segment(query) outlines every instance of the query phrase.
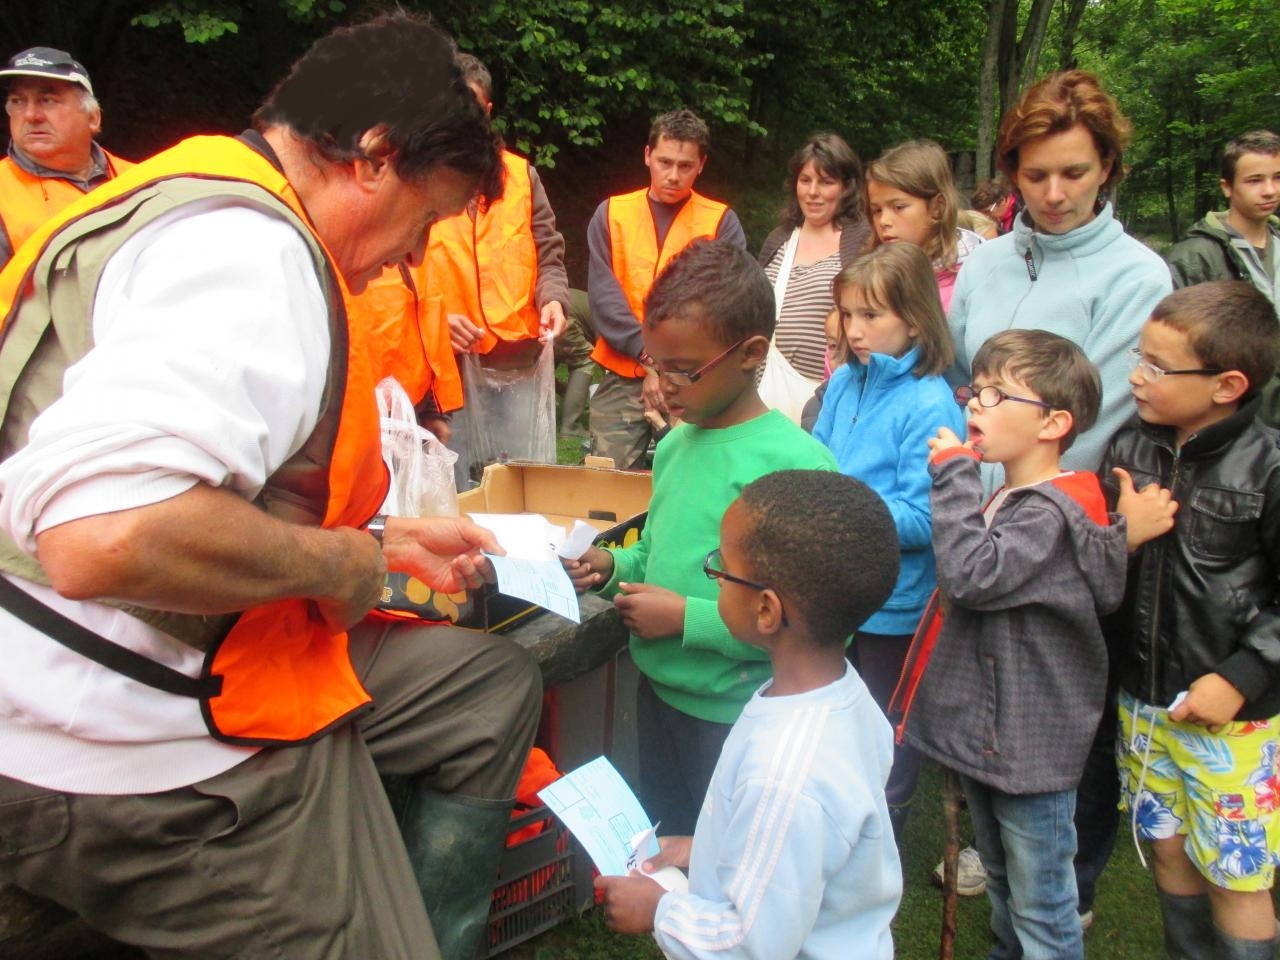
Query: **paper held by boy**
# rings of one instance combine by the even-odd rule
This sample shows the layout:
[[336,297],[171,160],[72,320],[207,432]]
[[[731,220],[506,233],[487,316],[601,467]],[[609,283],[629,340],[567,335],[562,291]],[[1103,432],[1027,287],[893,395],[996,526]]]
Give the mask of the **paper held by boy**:
[[568,531],[539,514],[497,514],[473,513],[469,515],[475,523],[492,531],[506,552],[506,556],[486,555],[492,563],[500,592],[534,603],[577,623],[581,622],[579,598],[559,558],[578,559],[590,548],[599,532],[584,520],[576,520]]
[[[630,787],[606,757],[600,756],[560,778],[540,791],[537,795],[576,837],[602,876],[624,876],[641,869],[641,863],[661,852],[656,833],[658,825],[653,825]],[[687,892],[688,878],[678,867],[667,865],[652,873],[643,873],[669,891]]]

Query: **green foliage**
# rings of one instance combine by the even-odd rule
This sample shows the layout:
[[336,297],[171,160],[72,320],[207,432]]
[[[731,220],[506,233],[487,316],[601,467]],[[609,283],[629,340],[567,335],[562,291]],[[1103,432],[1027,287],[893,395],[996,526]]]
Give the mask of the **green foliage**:
[[721,0],[703,5],[676,6],[651,0],[597,4],[582,0],[504,0],[479,7],[465,0],[431,4],[431,12],[454,33],[461,48],[477,55],[494,74],[501,125],[514,148],[544,166],[552,166],[560,150],[600,146],[609,122],[628,115],[648,115],[688,103],[714,123],[760,133],[750,119],[746,77],[759,58],[746,50],[751,28],[741,0]]
[[[180,28],[187,43],[207,43],[239,32],[239,24],[245,17],[244,5],[236,3],[210,3],[199,0],[165,0],[131,19],[132,25],[153,28],[175,25]],[[305,22],[344,12],[347,6],[342,0],[279,0],[280,5],[291,18],[299,22]]]
[[1193,219],[1225,204],[1218,186],[1218,160],[1223,143],[1248,130],[1276,126],[1277,93],[1280,89],[1280,6],[1237,0],[1101,0],[1092,6],[1081,27],[1081,65],[1097,71],[1135,125],[1134,143],[1125,160],[1132,168],[1120,196],[1121,211],[1131,222],[1153,224],[1174,237],[1184,232]]

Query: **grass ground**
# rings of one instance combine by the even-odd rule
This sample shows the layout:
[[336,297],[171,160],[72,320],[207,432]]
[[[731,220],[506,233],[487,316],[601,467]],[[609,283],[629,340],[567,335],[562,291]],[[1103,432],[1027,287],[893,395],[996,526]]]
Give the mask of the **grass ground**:
[[[903,902],[894,926],[896,956],[908,960],[924,960],[938,956],[942,899],[940,890],[929,881],[930,872],[940,860],[944,837],[937,769],[929,766],[923,775],[917,800],[908,827],[903,853],[905,885]],[[1150,875],[1140,865],[1132,845],[1123,833],[1111,862],[1099,885],[1094,924],[1086,938],[1087,955],[1108,960],[1150,960],[1163,955],[1158,907]],[[615,935],[604,926],[600,909],[595,908],[506,954],[504,960],[654,960],[661,957],[651,938]],[[986,897],[961,898],[954,960],[978,960],[985,957],[991,943],[987,928],[989,909]]]

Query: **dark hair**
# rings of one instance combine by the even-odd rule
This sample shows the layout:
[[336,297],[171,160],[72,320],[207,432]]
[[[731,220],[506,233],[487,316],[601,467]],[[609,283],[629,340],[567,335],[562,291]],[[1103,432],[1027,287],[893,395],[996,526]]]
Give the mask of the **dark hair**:
[[1077,435],[1089,429],[1096,421],[1102,397],[1100,373],[1076,343],[1062,336],[1038,329],[1009,329],[993,335],[978,350],[972,365],[972,375],[975,379],[980,375],[1016,378],[1022,382],[1053,408],[1070,412],[1074,423],[1060,441],[1060,451],[1068,450]]
[[486,99],[492,100],[493,83],[490,72],[481,60],[469,53],[461,52],[456,55],[456,60],[464,81],[468,86],[473,84],[481,88]]
[[1280,154],[1280,136],[1270,130],[1256,130],[1241,135],[1228,142],[1223,149],[1221,165],[1221,179],[1233,186],[1238,162],[1241,156],[1247,153],[1258,153],[1273,156]]
[[709,155],[710,141],[710,132],[706,123],[694,113],[686,108],[661,114],[653,119],[649,133],[648,145],[651,149],[656,148],[661,137],[667,137],[674,140],[694,143],[698,147],[701,158]]
[[970,196],[970,202],[973,209],[987,214],[992,207],[1006,199],[1012,193],[1012,188],[1003,177],[985,179],[976,184]]
[[792,228],[801,226],[805,220],[797,196],[797,183],[804,166],[811,162],[819,173],[837,179],[842,185],[837,211],[833,219],[834,226],[842,227],[856,223],[863,218],[863,168],[858,154],[838,135],[832,132],[821,132],[811,136],[791,157],[788,164],[788,175],[784,183],[785,200],[779,219],[781,226]]
[[[916,329],[915,345],[919,347],[919,357],[914,372],[919,376],[940,374],[953,364],[955,357],[952,335],[942,306],[936,277],[929,259],[920,247],[909,243],[897,243],[880,246],[853,261],[838,274],[831,285],[838,310],[841,295],[848,286],[857,287],[871,304],[891,311]],[[836,365],[845,362],[849,355],[847,340],[841,338],[831,362]]]
[[1078,123],[1083,124],[1090,133],[1102,164],[1110,164],[1109,175],[1101,190],[1108,191],[1123,177],[1122,155],[1131,135],[1131,124],[1093,74],[1078,69],[1049,75],[1028,89],[1002,119],[997,144],[997,166],[1010,180],[1016,182],[1020,147],[1027,141],[1068,131]]
[[772,338],[775,322],[775,303],[773,289],[759,263],[744,250],[731,242],[701,238],[693,241],[670,260],[655,281],[645,301],[645,326],[650,328],[672,317],[687,319],[697,318],[708,334],[725,347],[756,334]]
[[811,470],[787,470],[768,474],[746,485],[739,498],[750,520],[750,528],[741,538],[750,577],[778,591],[785,607],[803,619],[815,643],[840,644],[887,602],[900,571],[896,527],[882,499],[860,480],[834,472]]
[[1204,367],[1240,371],[1248,380],[1250,394],[1261,389],[1276,372],[1280,335],[1274,308],[1269,300],[1249,282],[1230,280],[1206,282],[1180,289],[1162,299],[1151,315],[1151,320],[1163,323],[1182,332],[1201,363]]
[[435,168],[445,167],[476,178],[480,195],[491,200],[501,196],[502,168],[496,140],[475,94],[467,87],[456,64],[454,42],[427,19],[398,10],[357,25],[339,28],[314,43],[277,85],[253,117],[259,129],[280,125],[306,141],[317,156],[331,163],[350,162],[368,153],[367,135],[379,134],[380,149],[401,179],[419,180]]
[[[933,224],[932,234],[922,246],[931,261],[944,268],[954,267],[958,256],[957,221],[960,202],[955,186],[949,158],[941,146],[932,140],[918,139],[905,142],[890,149],[866,167],[867,183],[873,180],[896,188],[926,202]],[[874,228],[868,242],[870,250],[882,245]]]

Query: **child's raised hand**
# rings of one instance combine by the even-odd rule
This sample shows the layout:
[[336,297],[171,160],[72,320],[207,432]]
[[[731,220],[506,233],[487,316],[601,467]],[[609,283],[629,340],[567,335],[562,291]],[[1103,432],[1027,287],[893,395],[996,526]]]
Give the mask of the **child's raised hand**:
[[1175,721],[1204,725],[1210,733],[1218,733],[1226,723],[1232,722],[1246,701],[1244,695],[1226,679],[1217,673],[1211,673],[1200,677],[1189,686],[1187,695],[1177,707],[1169,712],[1169,718]]
[[683,634],[685,611],[685,597],[667,589],[643,583],[618,583],[619,593],[613,600],[623,622],[634,636],[646,640],[675,636]]
[[687,870],[690,860],[692,841],[692,836],[664,836],[658,838],[660,846],[659,854],[645,861],[642,865],[643,873],[652,873],[666,866],[672,866]]
[[561,557],[561,561],[577,593],[581,594],[592,588],[608,581],[613,574],[613,558],[611,553],[597,547],[590,547],[579,559],[573,560]]
[[972,444],[968,442],[962,442],[954,432],[946,427],[940,427],[936,436],[931,438],[927,442],[931,454],[935,454],[941,451],[955,447],[964,447],[972,449]]
[[641,875],[633,871],[630,876],[598,876],[594,881],[597,897],[604,907],[606,923],[615,932],[642,934],[652,932],[658,902],[667,891],[653,879]]
[[1172,530],[1178,503],[1172,499],[1171,491],[1153,483],[1147,485],[1140,491],[1135,489],[1131,475],[1124,468],[1116,467],[1111,470],[1118,483],[1119,493],[1116,511],[1125,517],[1127,525],[1127,543],[1129,552],[1133,552],[1145,543]]

